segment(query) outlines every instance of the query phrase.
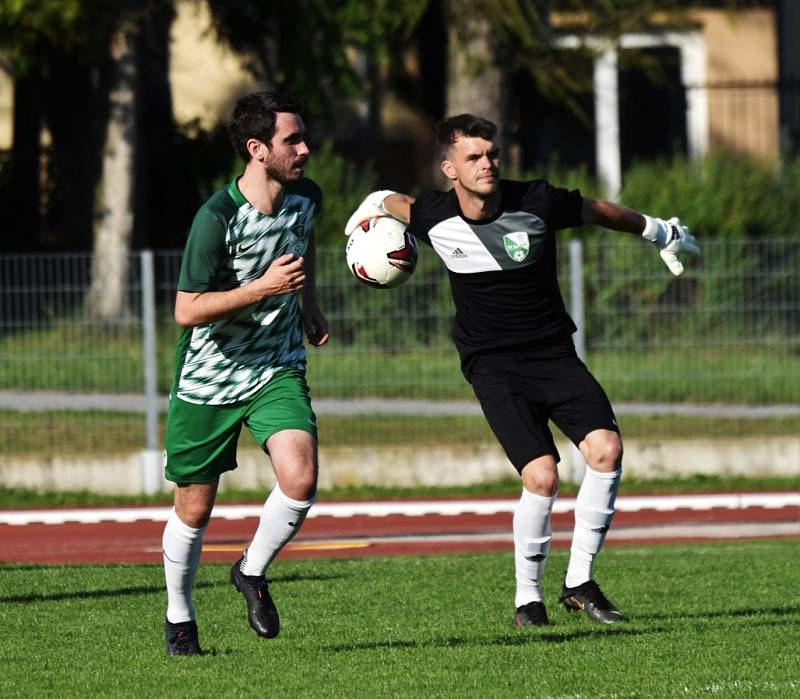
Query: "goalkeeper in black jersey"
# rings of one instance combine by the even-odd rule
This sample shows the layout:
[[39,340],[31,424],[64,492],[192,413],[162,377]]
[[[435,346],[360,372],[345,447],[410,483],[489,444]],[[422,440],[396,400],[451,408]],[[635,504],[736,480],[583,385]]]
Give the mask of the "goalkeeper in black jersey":
[[580,450],[588,465],[576,501],[574,534],[561,599],[569,610],[583,610],[595,621],[614,624],[624,618],[593,580],[593,563],[610,528],[622,467],[622,442],[613,410],[603,389],[576,354],[571,335],[577,329],[565,309],[557,279],[555,231],[588,223],[640,235],[656,245],[669,270],[677,276],[684,270],[677,253],[700,254],[693,237],[677,218],[666,220],[646,216],[612,202],[581,197],[579,190],[567,191],[540,180],[522,182],[501,179],[495,124],[466,113],[437,124],[437,141],[441,151],[441,169],[453,186],[449,192],[429,192],[416,199],[389,191],[374,192],[367,197],[345,226],[348,235],[365,219],[388,214],[409,223],[409,232],[435,250],[448,270],[456,311],[452,336],[460,355],[463,373],[472,386],[490,426],[522,479],[522,495],[513,519],[516,575],[516,625],[548,625],[541,584],[551,541],[550,516],[558,488],[558,453],[548,424],[551,420]]

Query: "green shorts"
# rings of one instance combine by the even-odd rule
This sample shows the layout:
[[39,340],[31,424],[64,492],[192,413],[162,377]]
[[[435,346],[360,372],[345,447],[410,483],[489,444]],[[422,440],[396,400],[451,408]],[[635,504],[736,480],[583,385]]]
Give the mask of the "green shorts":
[[174,394],[170,397],[165,439],[165,478],[176,483],[206,483],[214,481],[224,472],[237,468],[236,451],[242,424],[246,425],[258,444],[264,447],[269,437],[280,430],[299,429],[310,433],[316,439],[317,435],[316,418],[311,407],[309,391],[304,372],[287,368],[277,372],[264,387],[246,402],[223,405],[208,405],[191,403],[180,399]]

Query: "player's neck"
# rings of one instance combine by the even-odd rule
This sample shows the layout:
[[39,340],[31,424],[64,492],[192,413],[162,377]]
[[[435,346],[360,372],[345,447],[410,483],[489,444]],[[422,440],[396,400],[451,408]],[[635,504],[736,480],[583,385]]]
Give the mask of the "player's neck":
[[459,187],[455,187],[461,213],[468,219],[478,221],[490,218],[498,211],[501,201],[501,197],[499,189],[487,196],[482,196]]
[[237,183],[240,192],[253,207],[260,212],[269,215],[273,215],[282,202],[284,191],[284,185],[277,180],[270,178],[262,168],[256,168],[248,165]]

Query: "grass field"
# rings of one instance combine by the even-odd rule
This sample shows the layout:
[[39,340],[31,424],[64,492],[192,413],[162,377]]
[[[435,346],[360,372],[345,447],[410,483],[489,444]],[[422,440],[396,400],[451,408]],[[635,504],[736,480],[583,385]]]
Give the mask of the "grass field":
[[201,565],[196,595],[204,657],[167,659],[164,655],[162,570],[157,566],[52,566],[0,565],[0,696],[347,697],[676,697],[699,696],[783,698],[800,694],[800,571],[798,542],[747,542],[696,546],[620,547],[607,549],[598,567],[599,581],[630,618],[625,624],[604,628],[558,607],[556,597],[566,559],[565,551],[554,551],[547,578],[547,599],[553,627],[521,630],[512,627],[513,566],[511,553],[379,559],[278,561],[273,570],[273,592],[283,616],[282,636],[270,642],[258,638],[246,625],[243,601],[227,582],[227,565]]
[[[81,412],[57,411],[30,413],[0,410],[0,453],[21,455],[112,454],[136,452],[145,444],[145,420],[143,414],[90,411]],[[408,445],[411,435],[415,446],[440,445],[494,444],[495,440],[483,416],[430,416],[384,415],[341,416],[323,415],[319,417],[319,437],[321,446]],[[717,437],[760,437],[794,435],[800,432],[800,417],[795,416],[764,419],[735,419],[695,416],[643,416],[621,415],[619,421],[624,439],[675,439]],[[258,448],[248,431],[243,429],[240,444],[241,448]],[[161,439],[163,444],[164,415],[161,416]]]
[[[758,404],[800,402],[800,354],[795,344],[783,340],[774,343],[728,342],[721,346],[707,346],[687,339],[682,347],[654,346],[612,349],[589,347],[588,364],[614,401],[732,402]],[[117,392],[141,392],[143,384],[142,347],[138,327],[96,328],[74,323],[0,336],[0,389]],[[334,333],[329,347],[309,351],[309,380],[314,397],[363,397],[449,399],[471,398],[473,393],[461,374],[455,349],[445,335],[431,346],[409,351],[385,351],[341,343]],[[171,322],[159,326],[157,355],[159,391],[168,392],[173,377],[176,328]]]

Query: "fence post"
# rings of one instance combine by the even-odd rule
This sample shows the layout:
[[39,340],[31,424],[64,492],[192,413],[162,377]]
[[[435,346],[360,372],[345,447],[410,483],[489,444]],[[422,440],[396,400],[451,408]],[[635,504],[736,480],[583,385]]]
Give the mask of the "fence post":
[[[572,239],[569,246],[570,268],[570,314],[577,327],[574,337],[574,343],[578,357],[585,362],[586,358],[585,314],[584,297],[583,260],[583,245],[580,239]],[[582,478],[586,464],[580,451],[575,445],[570,444],[569,474],[566,480],[578,483]]]
[[146,443],[141,455],[141,481],[143,494],[157,493],[162,487],[162,458],[159,446],[159,403],[157,387],[157,368],[155,314],[155,288],[154,259],[152,250],[141,250],[140,255],[140,265],[143,349]]

